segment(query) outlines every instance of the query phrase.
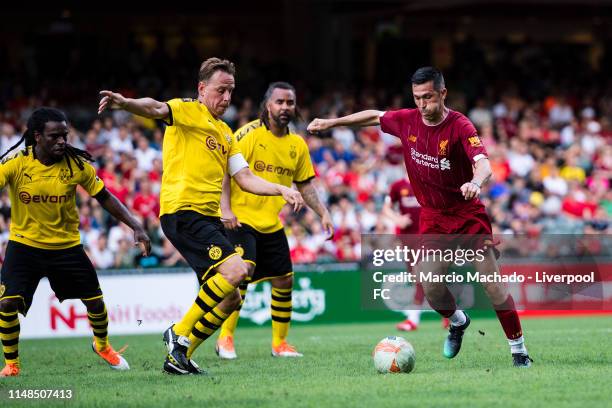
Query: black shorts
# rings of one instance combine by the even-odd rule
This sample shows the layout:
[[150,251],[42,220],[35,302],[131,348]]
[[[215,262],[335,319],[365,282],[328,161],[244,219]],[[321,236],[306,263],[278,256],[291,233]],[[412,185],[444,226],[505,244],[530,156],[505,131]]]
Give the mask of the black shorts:
[[161,225],[165,235],[194,270],[201,284],[215,273],[208,273],[229,258],[237,254],[228,240],[223,224],[218,217],[206,216],[192,210],[184,210],[171,214],[165,214],[160,217]]
[[96,272],[94,267],[84,251],[82,244],[67,249],[53,250],[41,249],[10,240],[6,250],[6,255],[0,273],[0,299],[9,298],[19,298],[22,302],[20,310],[25,316],[30,306],[36,289],[41,278],[47,277],[51,287],[57,297],[61,301],[68,299],[89,299],[103,297]]
[[272,233],[261,233],[250,226],[242,223],[242,227],[227,231],[228,236],[235,248],[245,261],[255,265],[255,270],[250,282],[254,282],[288,275],[293,273],[293,268],[290,256],[290,251],[286,236],[283,229]]

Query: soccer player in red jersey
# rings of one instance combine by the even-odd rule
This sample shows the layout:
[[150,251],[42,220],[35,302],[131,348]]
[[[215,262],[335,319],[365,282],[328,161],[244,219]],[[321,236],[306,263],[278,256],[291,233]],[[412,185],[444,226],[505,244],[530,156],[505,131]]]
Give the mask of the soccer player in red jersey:
[[[413,96],[417,108],[385,112],[374,110],[367,110],[339,118],[329,119],[315,119],[308,126],[309,132],[319,132],[338,126],[369,126],[380,125],[382,130],[399,138],[403,146],[405,163],[414,193],[421,207],[419,234],[450,234],[491,237],[476,244],[486,251],[485,259],[475,264],[476,270],[500,273],[493,246],[491,222],[479,197],[481,185],[489,179],[492,173],[487,154],[474,126],[464,115],[445,106],[447,91],[442,73],[433,67],[422,67],[415,72],[411,79]],[[513,299],[504,283],[483,283],[484,289],[494,306],[497,316],[508,339],[515,367],[529,367],[532,361],[527,354],[520,322]],[[464,333],[470,323],[469,316],[463,311],[457,309],[454,297],[443,283],[422,282],[427,299],[434,309],[443,316],[449,318],[451,322],[443,353],[446,358],[453,358],[459,353]],[[433,267],[434,272],[443,273],[449,264],[438,263],[427,267]]]

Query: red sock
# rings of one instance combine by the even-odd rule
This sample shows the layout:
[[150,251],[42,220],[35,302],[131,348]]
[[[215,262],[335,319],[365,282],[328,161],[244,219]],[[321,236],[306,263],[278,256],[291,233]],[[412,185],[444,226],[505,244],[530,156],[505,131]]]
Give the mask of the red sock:
[[506,335],[509,340],[514,340],[520,338],[523,334],[519,317],[515,305],[514,301],[511,295],[509,295],[505,302],[494,307],[496,311],[497,316]]
[[424,292],[422,284],[418,283],[415,284],[414,304],[417,305],[422,305],[422,304],[424,300]]

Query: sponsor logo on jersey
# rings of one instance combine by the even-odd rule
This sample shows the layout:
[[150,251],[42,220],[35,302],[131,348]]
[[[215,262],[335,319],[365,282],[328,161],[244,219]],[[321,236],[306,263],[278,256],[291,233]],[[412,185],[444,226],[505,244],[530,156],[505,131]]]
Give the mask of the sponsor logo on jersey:
[[481,139],[480,139],[478,135],[475,135],[467,139],[472,147],[481,147],[482,145]]
[[449,170],[451,169],[451,165],[449,160],[446,158],[444,158],[440,160],[440,169],[443,170]]
[[294,173],[294,171],[290,169],[280,166],[276,166],[272,164],[267,164],[260,160],[256,160],[253,166],[255,171],[262,172],[267,171],[265,172],[273,173],[279,175],[284,175],[292,177]]
[[418,138],[414,135],[410,135],[408,138],[409,141],[415,143],[417,139]]
[[415,149],[411,147],[411,158],[416,164],[433,169],[450,170],[451,166],[450,161],[446,158],[439,159],[438,157],[434,157],[430,155],[421,153]]
[[206,146],[211,150],[216,150],[218,145],[217,142],[213,136],[207,136],[206,141],[205,140]]
[[71,197],[71,195],[43,195],[35,194],[33,195],[26,191],[21,191],[18,195],[20,201],[27,205],[32,202],[33,203],[48,203],[59,204],[67,202]]

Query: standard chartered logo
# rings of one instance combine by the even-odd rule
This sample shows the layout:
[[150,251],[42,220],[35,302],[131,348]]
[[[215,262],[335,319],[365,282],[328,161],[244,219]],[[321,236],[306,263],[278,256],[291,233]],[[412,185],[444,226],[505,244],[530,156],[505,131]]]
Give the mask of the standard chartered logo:
[[443,170],[450,170],[451,167],[450,162],[448,159],[444,158],[440,160],[440,169]]
[[[292,320],[301,322],[312,321],[315,317],[323,314],[326,308],[325,291],[321,289],[315,289],[311,287],[312,283],[310,278],[304,277],[298,279],[295,287],[292,293]],[[271,284],[265,281],[264,283],[255,285],[250,285],[242,308],[240,313],[240,317],[250,319],[254,324],[262,325],[271,319]]]
[[413,161],[417,164],[421,166],[432,168],[432,169],[449,170],[451,169],[451,165],[450,161],[446,158],[439,159],[436,157],[418,152],[415,148],[411,148],[411,157]]

